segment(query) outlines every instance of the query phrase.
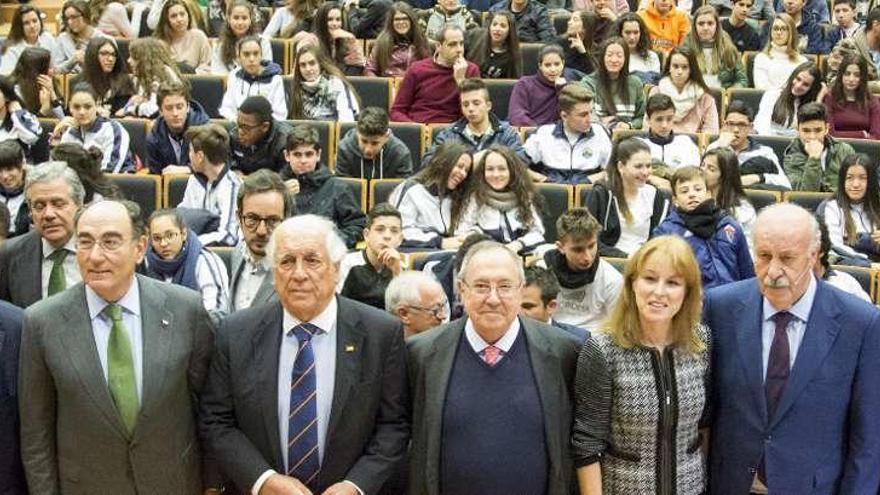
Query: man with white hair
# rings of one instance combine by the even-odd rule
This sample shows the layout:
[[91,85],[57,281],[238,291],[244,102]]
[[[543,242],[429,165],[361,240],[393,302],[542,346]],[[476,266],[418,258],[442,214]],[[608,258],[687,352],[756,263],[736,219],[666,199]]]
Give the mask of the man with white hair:
[[569,452],[573,408],[572,385],[580,343],[577,339],[537,321],[519,318],[524,277],[520,258],[496,241],[476,243],[466,254],[461,267],[458,282],[462,302],[468,316],[412,337],[407,343],[413,425],[413,438],[410,452],[409,495],[444,493],[460,495],[483,495],[493,493],[524,493],[538,495],[568,495],[574,486],[574,470]]
[[449,318],[449,305],[441,284],[430,274],[419,271],[406,271],[397,276],[389,283],[385,293],[385,307],[388,312],[398,317],[403,325],[405,339],[444,323]]
[[723,495],[739,495],[747,493],[876,494],[880,483],[880,344],[880,310],[815,278],[812,271],[820,248],[819,229],[816,220],[808,211],[787,202],[765,208],[758,216],[754,229],[756,278],[732,283],[709,291],[705,298],[704,319],[713,332],[713,388],[715,396],[712,437],[711,493]]
[[274,229],[267,248],[278,299],[228,316],[217,335],[217,345],[201,406],[201,430],[207,449],[231,482],[223,493],[273,495],[372,495],[378,493],[403,458],[410,435],[405,402],[405,354],[401,326],[390,314],[335,294],[340,262],[348,249],[331,221],[316,215],[301,215],[286,220]]

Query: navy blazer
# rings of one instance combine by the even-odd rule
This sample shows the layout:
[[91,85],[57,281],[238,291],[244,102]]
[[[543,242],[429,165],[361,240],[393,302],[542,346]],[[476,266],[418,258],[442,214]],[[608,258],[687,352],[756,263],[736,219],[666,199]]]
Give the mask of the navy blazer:
[[23,311],[9,303],[0,300],[0,495],[25,495],[27,491],[19,448],[19,419],[16,389],[17,385],[17,374]]
[[765,459],[767,482],[770,493],[788,495],[876,494],[880,483],[880,324],[880,310],[819,280],[805,333],[783,395],[773,416],[768,417],[763,382],[761,323],[763,299],[756,279],[752,278],[707,291],[704,307],[704,320],[712,329],[713,410],[710,491],[713,495],[740,495],[748,492],[761,459]]

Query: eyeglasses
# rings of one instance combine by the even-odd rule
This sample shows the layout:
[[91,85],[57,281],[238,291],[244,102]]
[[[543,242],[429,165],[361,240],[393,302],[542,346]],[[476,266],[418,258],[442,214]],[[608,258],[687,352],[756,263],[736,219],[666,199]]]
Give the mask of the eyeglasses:
[[466,281],[462,280],[462,284],[470,289],[478,295],[487,297],[494,289],[499,298],[507,298],[512,296],[521,288],[521,284],[516,284],[509,281],[503,281],[497,284],[493,284],[484,282],[479,282],[472,284],[467,283]]
[[263,217],[253,214],[245,214],[242,218],[242,222],[245,227],[250,230],[256,230],[259,226],[261,222],[265,222],[267,230],[272,230],[280,224],[284,220],[276,216]]
[[113,252],[118,250],[125,244],[126,240],[120,237],[105,237],[97,241],[90,237],[78,237],[75,244],[77,251],[91,251],[95,246],[99,246],[103,252]]
[[181,234],[180,232],[168,231],[163,234],[159,234],[151,235],[151,241],[155,244],[171,243]]
[[261,123],[254,125],[238,122],[237,121],[237,126],[240,131],[249,132],[250,132],[259,128],[264,124],[262,123]]
[[438,320],[443,320],[447,316],[448,312],[447,303],[445,302],[434,307],[424,307],[422,306],[410,304],[406,306],[415,310],[422,311],[429,314]]

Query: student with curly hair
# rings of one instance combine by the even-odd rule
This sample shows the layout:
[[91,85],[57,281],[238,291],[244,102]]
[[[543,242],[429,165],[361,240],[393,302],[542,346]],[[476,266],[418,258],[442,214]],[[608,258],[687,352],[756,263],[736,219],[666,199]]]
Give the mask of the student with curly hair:
[[130,43],[128,64],[131,68],[135,92],[123,109],[117,112],[117,116],[126,115],[148,118],[152,118],[156,116],[159,110],[156,95],[159,87],[166,83],[178,83],[185,82],[179,72],[170,52],[165,44],[154,38],[139,38]]

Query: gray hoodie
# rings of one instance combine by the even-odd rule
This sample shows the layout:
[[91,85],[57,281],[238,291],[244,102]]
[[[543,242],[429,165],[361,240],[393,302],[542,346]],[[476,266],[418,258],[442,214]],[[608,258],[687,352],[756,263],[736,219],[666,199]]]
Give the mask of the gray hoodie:
[[392,134],[381,150],[376,158],[372,160],[364,159],[358,144],[357,129],[352,127],[339,143],[335,172],[337,176],[370,179],[397,178],[407,178],[412,174],[413,162],[409,148],[397,137]]

